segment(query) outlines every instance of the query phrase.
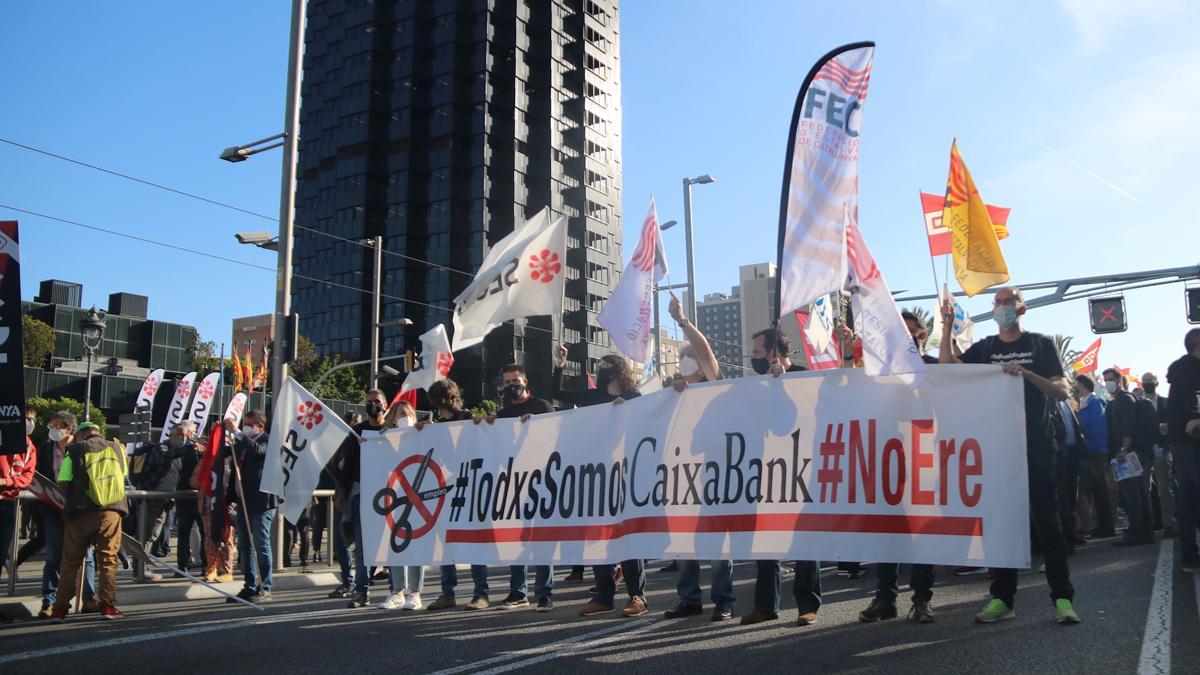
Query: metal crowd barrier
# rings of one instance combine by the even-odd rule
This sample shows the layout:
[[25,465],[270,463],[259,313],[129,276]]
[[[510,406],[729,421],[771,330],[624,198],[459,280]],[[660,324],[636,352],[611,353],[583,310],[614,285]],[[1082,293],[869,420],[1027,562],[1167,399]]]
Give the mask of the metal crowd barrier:
[[[131,501],[136,499],[137,532],[138,542],[146,543],[148,535],[148,504],[152,501],[163,501],[171,499],[196,499],[199,493],[195,490],[169,491],[152,491],[129,489],[125,494]],[[15,503],[15,521],[8,566],[7,595],[14,596],[18,578],[16,560],[20,545],[18,533],[21,520],[22,502],[26,500],[38,500],[31,492],[23,489]],[[313,496],[321,500],[326,511],[326,530],[323,541],[325,553],[324,559],[327,567],[333,567],[334,527],[341,526],[335,518],[334,499],[334,490],[315,490]],[[144,563],[136,556],[132,559],[134,578],[140,580],[144,573]],[[275,560],[282,560],[282,551],[273,551]],[[277,523],[283,515],[279,514],[276,518]],[[321,508],[322,504],[318,503],[314,508]]]

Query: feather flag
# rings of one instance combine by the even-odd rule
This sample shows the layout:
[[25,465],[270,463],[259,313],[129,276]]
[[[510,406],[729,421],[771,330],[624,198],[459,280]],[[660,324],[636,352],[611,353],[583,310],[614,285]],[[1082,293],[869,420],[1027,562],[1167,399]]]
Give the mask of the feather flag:
[[638,244],[619,282],[597,317],[597,321],[609,334],[616,347],[636,362],[647,362],[652,340],[654,289],[655,282],[667,274],[667,264],[661,241],[661,234],[653,197],[640,234]]

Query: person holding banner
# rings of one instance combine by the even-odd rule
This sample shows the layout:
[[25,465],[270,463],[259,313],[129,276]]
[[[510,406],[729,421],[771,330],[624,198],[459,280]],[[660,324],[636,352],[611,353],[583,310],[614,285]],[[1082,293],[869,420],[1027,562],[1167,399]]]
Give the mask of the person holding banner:
[[[782,586],[782,562],[778,560],[757,560],[754,609],[740,619],[743,626],[777,619],[780,606]],[[776,377],[785,372],[799,372],[807,369],[790,361],[790,341],[786,334],[774,327],[756,332],[752,339],[752,365],[757,373],[761,375],[769,373]],[[795,561],[795,574],[793,582],[793,594],[797,604],[798,614],[797,625],[802,627],[815,624],[822,601],[822,594],[820,578],[820,563],[816,561]]]
[[[391,595],[377,607],[381,609],[390,610],[400,609],[409,611],[421,609],[423,605],[421,595],[424,579],[424,567],[420,565],[409,565],[405,566],[390,566],[388,570]],[[386,424],[388,429],[400,429],[411,428],[416,420],[416,410],[407,400],[399,400],[388,411]],[[362,547],[361,528],[358,532],[358,547]]]
[[372,389],[366,392],[365,407],[367,418],[363,423],[352,427],[353,433],[346,438],[337,452],[337,456],[341,458],[342,464],[334,499],[337,512],[344,512],[349,508],[352,536],[358,543],[353,554],[354,564],[354,595],[346,606],[351,609],[369,606],[368,588],[371,577],[364,561],[364,549],[362,543],[360,507],[361,449],[363,432],[379,432],[387,428],[387,398],[381,389]]
[[[574,406],[582,407],[612,403],[618,405],[630,399],[640,396],[635,375],[628,361],[622,356],[611,354],[604,356],[597,362],[595,375],[597,387],[593,389],[571,390],[563,388],[562,378],[567,356],[566,346],[560,345],[554,349],[554,368],[552,374],[552,397]],[[593,565],[593,572],[596,579],[596,593],[580,612],[582,616],[591,616],[613,611],[618,577],[615,565]],[[644,560],[639,559],[621,561],[621,568],[630,598],[622,612],[627,617],[639,616],[647,611],[644,593],[646,580]]]
[[[243,568],[244,587],[237,596],[255,604],[271,599],[273,561],[271,535],[272,525],[278,510],[278,498],[274,495],[263,492],[260,488],[263,476],[269,437],[266,431],[267,418],[262,410],[251,410],[244,413],[241,430],[237,430],[231,417],[224,420],[225,429],[232,437],[232,461],[237,463],[239,470],[229,472],[232,481],[225,491],[227,498],[237,499],[239,512],[235,521],[238,546],[238,556]],[[240,493],[237,483],[240,475]],[[258,554],[256,560],[252,550]]]
[[[1052,402],[1066,399],[1070,392],[1059,354],[1052,340],[1045,335],[1024,331],[1019,319],[1027,310],[1021,291],[1014,287],[1000,287],[995,294],[993,315],[999,327],[999,333],[977,342],[956,358],[950,349],[941,349],[939,356],[942,364],[967,363],[1000,365],[1006,374],[1024,379],[1024,393],[1028,472],[1029,512],[1044,559],[1051,599],[1056,609],[1056,620],[1060,625],[1077,624],[1081,621],[1073,608],[1074,589],[1071,583],[1067,559],[1066,542],[1060,529],[1056,499],[1056,441],[1052,418]],[[993,599],[975,616],[977,623],[993,623],[1015,617],[1013,606],[1017,589],[1018,573],[1015,568],[996,569],[990,591]],[[954,311],[948,297],[942,306],[943,326],[942,345],[951,345]]]

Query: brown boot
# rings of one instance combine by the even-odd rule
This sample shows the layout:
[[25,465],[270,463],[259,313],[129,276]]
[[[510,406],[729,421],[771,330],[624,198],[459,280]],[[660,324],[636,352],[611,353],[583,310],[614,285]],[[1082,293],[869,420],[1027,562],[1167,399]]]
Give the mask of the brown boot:
[[816,612],[804,612],[799,615],[797,622],[797,626],[807,626],[815,624],[818,621]]
[[623,616],[630,617],[639,616],[647,612],[647,604],[642,596],[632,596],[629,600],[622,612]]
[[778,620],[778,614],[775,612],[767,612],[756,609],[742,616],[740,620],[741,625],[751,625],[768,621]]

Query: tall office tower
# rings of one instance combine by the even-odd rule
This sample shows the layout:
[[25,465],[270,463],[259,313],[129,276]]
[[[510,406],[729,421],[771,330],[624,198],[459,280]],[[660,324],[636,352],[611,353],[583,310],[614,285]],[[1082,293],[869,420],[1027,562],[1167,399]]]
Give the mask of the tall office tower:
[[578,373],[613,348],[595,317],[621,273],[621,129],[618,1],[607,0],[309,0],[305,44],[293,292],[293,309],[301,315],[301,333],[313,341],[319,355],[339,354],[352,361],[370,358],[374,251],[355,242],[383,237],[381,358],[420,348],[416,337],[440,322],[450,328],[453,298],[471,281],[489,247],[545,207],[570,219],[564,314],[512,322],[495,330],[481,346],[457,354],[452,377],[462,385],[468,405],[494,396],[500,367],[514,361],[527,366],[535,395],[548,396],[551,348],[560,335],[570,348],[568,373]]

